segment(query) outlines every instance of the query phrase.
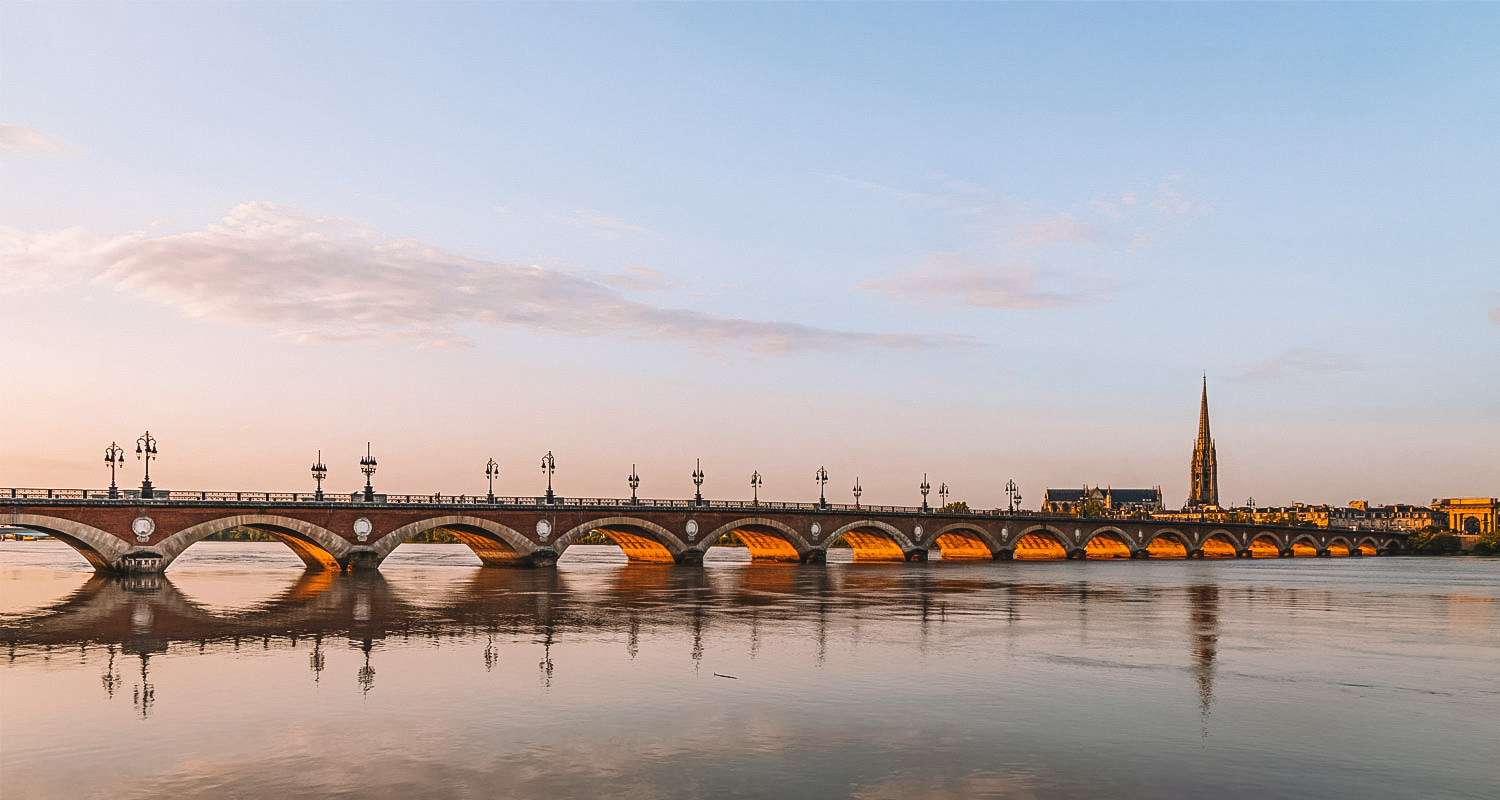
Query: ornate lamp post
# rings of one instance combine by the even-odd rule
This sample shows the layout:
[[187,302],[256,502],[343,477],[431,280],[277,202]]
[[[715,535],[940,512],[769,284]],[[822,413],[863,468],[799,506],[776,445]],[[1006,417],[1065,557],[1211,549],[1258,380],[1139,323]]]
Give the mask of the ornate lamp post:
[[926,474],[924,472],[924,477],[922,482],[919,487],[923,498],[921,508],[922,511],[928,511],[929,507],[927,501],[927,497],[931,488],[927,480]]
[[815,474],[815,480],[818,484],[820,488],[820,492],[819,507],[827,507],[826,498],[824,492],[824,488],[828,480],[828,474],[825,468],[821,466]]
[[1018,505],[1022,498],[1017,485],[1013,479],[1010,479],[1004,487],[1008,498],[1009,511],[1013,513],[1017,510]]
[[692,478],[695,485],[695,497],[694,499],[695,505],[702,505],[704,501],[701,494],[701,487],[705,479],[705,475],[701,468],[701,459],[697,459],[695,469],[692,474]]
[[947,499],[949,492],[945,482],[942,482],[938,491],[940,497],[941,507],[942,508],[946,509],[947,505]]
[[125,451],[113,442],[106,450],[104,460],[111,470],[111,481],[108,492],[108,499],[118,499],[118,490],[116,482],[116,468],[123,465]]
[[852,490],[855,498],[855,505],[856,509],[860,509],[860,498],[863,492],[858,476]]
[[374,502],[374,493],[371,479],[377,468],[377,460],[372,456],[369,442],[367,442],[367,455],[360,460],[360,469],[365,475],[367,480],[364,489],[364,500],[367,502]]
[[758,471],[753,471],[750,481],[752,488],[753,495],[752,504],[758,506],[758,490],[763,484],[763,479]]
[[549,504],[553,503],[555,499],[552,487],[552,476],[555,469],[555,458],[550,450],[541,460],[541,469],[547,476],[547,487],[545,495],[545,502]]
[[152,486],[149,476],[149,465],[152,459],[157,457],[156,439],[148,431],[143,436],[138,438],[136,453],[138,458],[145,460],[145,475],[142,483],[141,494],[142,499],[153,499],[154,495]]
[[632,463],[632,469],[627,481],[631,491],[631,503],[634,504],[638,503],[637,495],[637,491],[640,481],[636,471],[636,465]]
[[495,479],[500,473],[500,469],[498,463],[491,457],[486,464],[485,472],[488,482],[488,492],[487,499],[490,504],[494,504],[496,501],[493,489],[493,483]]
[[321,450],[319,450],[316,459],[311,468],[311,473],[314,478],[316,483],[315,496],[315,501],[321,501],[325,498],[321,486],[321,482],[326,478],[327,472],[327,467],[321,460]]

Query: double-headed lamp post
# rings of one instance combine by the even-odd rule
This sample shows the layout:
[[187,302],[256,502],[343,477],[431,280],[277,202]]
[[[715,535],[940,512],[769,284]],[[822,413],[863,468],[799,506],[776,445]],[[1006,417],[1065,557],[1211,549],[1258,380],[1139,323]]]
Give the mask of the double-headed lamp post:
[[758,470],[753,472],[749,482],[752,487],[752,504],[758,506],[758,490],[763,484],[763,479]]
[[860,498],[863,491],[858,476],[852,490],[855,500],[855,508],[860,509]]
[[315,480],[316,486],[314,497],[315,501],[323,501],[324,495],[321,486],[322,481],[326,478],[327,472],[327,468],[321,459],[321,450],[319,450],[315,461],[311,467],[311,473]]
[[637,490],[640,484],[640,479],[637,473],[636,465],[632,463],[632,469],[630,474],[626,480],[631,490],[631,503],[634,504],[638,503],[637,494]]
[[949,490],[944,481],[938,491],[940,497],[941,507],[942,508],[946,509],[947,505],[947,498],[949,494]]
[[701,506],[704,502],[701,492],[701,487],[706,477],[701,468],[701,458],[695,461],[695,468],[692,474],[692,479],[695,485],[695,496],[694,501],[695,505]]
[[927,498],[931,488],[929,483],[928,483],[926,474],[924,473],[923,480],[919,487],[923,498],[921,508],[922,511],[927,511],[929,508]]
[[821,466],[815,474],[815,480],[818,484],[820,488],[820,493],[819,506],[823,508],[827,506],[824,488],[829,479],[828,474],[825,468]]
[[550,450],[541,460],[541,469],[547,476],[547,486],[545,496],[545,502],[549,504],[553,503],[555,498],[552,486],[552,476],[555,469],[555,459],[552,452]]
[[1022,498],[1018,486],[1013,479],[1010,479],[1005,486],[1005,490],[1008,498],[1009,511],[1013,513],[1018,510],[1018,505]]
[[125,452],[115,441],[106,450],[104,459],[111,471],[111,481],[108,492],[109,499],[118,499],[118,490],[116,482],[116,469],[124,463]]
[[366,485],[364,488],[364,498],[366,502],[373,502],[375,498],[372,483],[372,477],[376,470],[377,466],[377,462],[371,453],[371,445],[367,441],[367,452],[366,456],[361,458],[360,463],[360,469],[366,477]]
[[136,453],[139,459],[145,460],[145,473],[142,484],[141,493],[142,499],[153,499],[154,495],[152,486],[149,476],[149,467],[151,460],[157,457],[156,439],[148,431],[143,436],[138,438]]
[[485,472],[488,482],[488,488],[487,501],[491,504],[496,503],[493,487],[494,480],[500,475],[500,469],[498,463],[491,457],[486,464]]

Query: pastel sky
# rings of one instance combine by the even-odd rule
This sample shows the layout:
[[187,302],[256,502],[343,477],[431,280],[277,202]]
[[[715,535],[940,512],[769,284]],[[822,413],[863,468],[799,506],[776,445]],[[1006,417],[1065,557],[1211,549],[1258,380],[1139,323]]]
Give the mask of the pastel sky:
[[372,440],[383,492],[483,492],[486,459],[502,464],[498,493],[539,493],[541,454],[555,452],[561,493],[618,496],[634,463],[646,497],[685,497],[701,457],[708,497],[747,498],[752,469],[765,475],[764,498],[815,500],[814,470],[827,466],[830,499],[846,501],[857,476],[870,503],[916,503],[922,475],[974,505],[995,506],[1013,477],[1033,508],[1046,486],[1162,486],[1169,505],[1185,501],[1201,379],[1207,376],[1225,502],[1417,502],[1500,490],[1500,4],[1213,4],[79,4],[6,2],[0,11],[0,364],[5,379],[0,486],[104,486],[103,448],[151,429],[161,446],[152,477],[165,489],[305,490],[319,448],[339,492],[361,485],[356,461]]

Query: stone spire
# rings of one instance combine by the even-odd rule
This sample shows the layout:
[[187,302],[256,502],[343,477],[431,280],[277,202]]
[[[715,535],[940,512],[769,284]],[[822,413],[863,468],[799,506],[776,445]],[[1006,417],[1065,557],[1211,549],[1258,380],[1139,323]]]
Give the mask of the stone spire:
[[1187,503],[1187,507],[1218,506],[1217,469],[1215,447],[1211,437],[1205,375],[1200,408],[1200,418],[1198,436],[1194,449],[1190,471],[1191,487]]

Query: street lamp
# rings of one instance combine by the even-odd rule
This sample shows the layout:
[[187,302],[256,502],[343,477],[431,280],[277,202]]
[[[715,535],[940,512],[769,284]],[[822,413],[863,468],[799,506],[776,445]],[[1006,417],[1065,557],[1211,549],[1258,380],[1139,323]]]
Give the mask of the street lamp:
[[156,439],[147,431],[143,436],[138,438],[136,453],[139,459],[145,459],[145,473],[142,485],[141,494],[141,499],[153,499],[154,495],[149,476],[149,465],[151,460],[157,457]]
[[1017,510],[1018,505],[1022,498],[1018,486],[1012,478],[1004,487],[1008,498],[1009,511],[1013,513]]
[[927,480],[926,474],[924,472],[924,478],[919,488],[923,497],[921,508],[922,511],[926,511],[930,509],[927,502],[927,497],[931,488]]
[[632,493],[631,498],[631,503],[636,505],[637,501],[637,491],[640,481],[636,471],[636,465],[632,463],[632,469],[627,481]]
[[317,458],[311,468],[311,473],[314,478],[316,483],[315,496],[315,501],[321,501],[325,498],[321,487],[321,482],[326,478],[327,472],[327,467],[321,460],[321,450],[318,450]]
[[815,481],[819,484],[820,490],[820,494],[819,507],[826,507],[826,499],[824,493],[824,488],[828,480],[828,474],[825,468],[821,466],[815,474]]
[[863,492],[858,476],[852,490],[855,498],[855,505],[856,509],[860,509],[860,498]]
[[946,509],[947,507],[947,498],[949,494],[948,488],[945,482],[941,484],[941,485],[938,491],[941,503],[941,508]]
[[374,494],[371,479],[377,468],[377,460],[372,456],[369,442],[367,442],[367,455],[360,460],[360,469],[365,475],[367,480],[364,489],[364,500],[367,502],[374,502]]
[[705,479],[705,475],[701,468],[701,459],[697,459],[695,469],[692,474],[692,478],[695,485],[695,505],[703,505],[703,500],[701,493],[701,487]]
[[108,493],[109,499],[118,499],[118,490],[116,482],[116,468],[123,465],[125,451],[114,442],[106,449],[104,461],[111,468],[111,481]]
[[555,498],[552,487],[552,475],[555,470],[555,458],[550,450],[541,460],[541,469],[547,476],[547,487],[545,495],[545,502],[549,504],[553,503]]
[[496,502],[493,488],[494,479],[500,475],[500,469],[498,463],[491,457],[486,464],[485,472],[488,482],[488,502],[493,505]]
[[763,484],[763,479],[758,471],[753,471],[750,481],[752,487],[753,497],[752,504],[758,506],[758,490]]

